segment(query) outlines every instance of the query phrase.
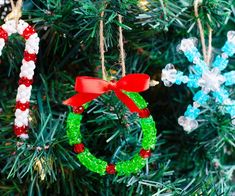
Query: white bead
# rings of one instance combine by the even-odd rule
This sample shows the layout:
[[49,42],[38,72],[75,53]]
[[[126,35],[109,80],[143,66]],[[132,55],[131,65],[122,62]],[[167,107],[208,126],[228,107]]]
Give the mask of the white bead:
[[23,102],[26,101],[24,100],[29,101],[31,93],[32,87],[32,86],[27,87],[24,85],[20,85],[18,88],[18,90],[16,100],[19,101]]
[[222,53],[221,56],[222,58],[227,59],[228,57],[229,56],[225,53]]
[[184,39],[182,40],[180,45],[178,46],[178,50],[183,51],[184,52],[189,50],[193,48],[194,46],[195,48],[196,39],[194,38],[187,38],[189,39]]
[[228,98],[229,99],[224,100],[223,104],[228,105],[232,105],[232,100]]
[[2,55],[2,51],[5,45],[5,40],[2,38],[0,38],[0,57]]
[[28,134],[21,134],[19,137],[22,139],[28,139],[29,138]]
[[23,126],[27,126],[28,125],[28,121],[29,109],[27,109],[24,111],[23,111],[19,109],[17,109],[15,113],[15,125],[20,126],[18,127],[25,125]]
[[231,119],[233,119],[232,122],[233,125],[235,125],[235,116]]
[[16,118],[17,117],[27,116],[29,113],[29,109],[24,110],[26,111],[19,110],[21,109],[16,109],[15,114]]
[[210,71],[204,71],[201,78],[198,81],[199,86],[201,86],[204,91],[207,92],[213,91],[217,91],[219,90],[221,85],[225,82],[225,80],[224,76],[222,76],[219,70],[215,68]]
[[32,61],[26,62],[28,61],[23,60],[22,63],[23,63],[21,67],[21,70],[20,77],[27,77],[28,79],[32,79],[34,74],[34,71],[35,67],[36,67],[34,62]]
[[16,24],[15,20],[9,20],[11,21],[7,21],[6,23],[2,25],[2,27],[8,34],[9,37],[10,35],[17,32],[16,28]]
[[176,80],[176,77],[177,71],[174,66],[173,64],[167,64],[165,68],[162,71],[162,73],[161,78],[164,83],[164,85],[169,87],[173,85],[173,84]]
[[29,26],[28,23],[24,22],[26,21],[21,20],[20,19],[17,27],[17,30],[20,35],[22,35],[25,29]]
[[25,125],[20,121],[22,120],[15,119],[14,124],[19,127],[21,127]]
[[195,108],[199,108],[200,106],[201,105],[197,102],[193,102],[193,107]]
[[27,50],[30,54],[35,53],[37,54],[39,50],[39,41],[40,41],[38,36],[37,33],[34,33],[34,34],[30,36],[26,42],[26,48],[25,46],[26,52]]
[[185,131],[189,132],[195,130],[198,126],[198,122],[196,120],[188,118],[189,117],[182,116],[180,117],[179,117],[178,121],[179,125],[181,125]]
[[228,41],[234,44],[235,44],[235,31],[229,31],[227,34]]

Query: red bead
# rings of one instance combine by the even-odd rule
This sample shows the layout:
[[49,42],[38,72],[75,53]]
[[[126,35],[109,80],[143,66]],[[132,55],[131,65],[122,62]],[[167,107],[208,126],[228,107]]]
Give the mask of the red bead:
[[80,107],[73,107],[73,112],[77,114],[82,114],[84,111],[84,107],[82,106],[78,106]]
[[22,36],[27,40],[31,35],[35,33],[35,32],[34,28],[29,25],[23,32]]
[[13,129],[15,134],[18,136],[22,135],[23,134],[27,134],[27,128],[29,127],[25,126],[19,127],[15,125],[14,125]]
[[28,62],[28,61],[32,61],[36,62],[37,58],[37,55],[35,53],[31,54],[26,51],[24,51],[24,60]]
[[144,158],[149,158],[151,155],[151,150],[149,150],[141,149],[140,154],[141,157]]
[[24,86],[29,87],[31,84],[32,86],[33,80],[31,80],[26,77],[22,77],[20,78],[18,83],[20,84],[18,85],[26,85]]
[[8,34],[1,26],[0,29],[0,38],[2,38],[6,41],[8,38]]
[[108,174],[115,174],[116,172],[115,165],[113,164],[109,164],[108,166],[107,164],[106,171]]
[[150,116],[150,112],[148,108],[146,108],[142,109],[139,113],[139,117],[142,118],[148,118]]
[[84,150],[85,148],[83,143],[79,143],[81,144],[75,144],[74,147],[74,152],[78,154],[84,152]]
[[29,108],[30,104],[29,102],[23,103],[22,103],[19,101],[17,101],[16,104],[16,109],[20,109],[20,110],[24,111]]

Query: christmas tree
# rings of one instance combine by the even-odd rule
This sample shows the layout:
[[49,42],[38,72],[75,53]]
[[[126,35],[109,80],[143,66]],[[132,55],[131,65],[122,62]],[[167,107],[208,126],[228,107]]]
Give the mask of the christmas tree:
[[[188,107],[199,90],[191,86],[171,84],[171,88],[165,87],[166,80],[165,66],[172,63],[177,72],[181,71],[187,76],[191,75],[193,65],[182,47],[182,40],[193,38],[190,43],[195,46],[209,64],[215,61],[217,55],[221,55],[224,51],[234,53],[235,48],[223,49],[229,31],[235,31],[235,0],[229,0],[127,0],[119,1],[113,0],[81,1],[69,0],[24,0],[22,7],[22,19],[31,25],[36,31],[40,39],[39,52],[37,57],[24,53],[24,39],[29,39],[23,32],[23,38],[17,34],[9,35],[2,52],[0,70],[1,81],[0,106],[0,163],[1,167],[0,190],[1,195],[160,195],[229,195],[235,195],[235,128],[232,114],[235,100],[234,74],[235,68],[235,55],[227,56],[228,62],[225,72],[232,73],[225,78],[230,85],[227,92],[231,101],[229,109],[216,99],[209,99],[200,109],[195,129],[184,129],[178,123],[178,118],[188,111],[187,116],[194,114]],[[103,66],[105,66],[107,80],[120,80],[124,70],[127,74],[142,73],[149,74],[151,82],[159,80],[159,84],[151,87],[140,95],[146,100],[158,133],[147,141],[156,145],[151,151],[151,156],[142,163],[143,168],[127,175],[118,175],[112,166],[107,174],[101,175],[87,169],[75,153],[85,149],[78,145],[74,152],[69,139],[67,119],[71,111],[76,110],[75,113],[84,112],[80,130],[83,137],[83,142],[93,155],[109,163],[114,163],[130,160],[138,154],[142,144],[146,146],[146,140],[142,141],[141,123],[136,113],[131,113],[114,92],[104,93],[82,108],[74,108],[64,105],[63,101],[76,94],[74,88],[76,76],[89,76],[100,78],[104,77]],[[22,58],[37,62],[33,79],[32,94],[30,99],[28,139],[18,138],[14,133],[14,116],[16,105],[16,97]],[[5,23],[3,19],[9,9],[9,1],[3,1],[1,5],[1,24]],[[5,35],[2,27],[0,33],[2,40]],[[122,30],[123,37],[120,41],[120,30]],[[34,33],[32,29],[28,29],[27,33]],[[178,79],[184,83],[185,78]],[[17,104],[18,109],[24,106]],[[79,121],[76,116],[75,123]],[[101,20],[103,25],[101,31]]]

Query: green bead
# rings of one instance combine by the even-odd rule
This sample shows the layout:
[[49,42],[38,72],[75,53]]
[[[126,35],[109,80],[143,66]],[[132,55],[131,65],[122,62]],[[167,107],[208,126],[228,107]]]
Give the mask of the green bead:
[[143,109],[147,107],[147,104],[143,97],[137,93],[130,92],[126,92],[124,93],[134,101],[136,105],[139,109]]
[[82,164],[84,165],[90,170],[96,173],[99,173],[100,175],[104,175],[106,171],[107,164],[108,163],[102,160],[97,158],[90,153],[88,149],[85,149],[85,151],[77,155],[77,157]]
[[146,162],[146,160],[141,157],[137,154],[138,155],[135,155],[133,159],[122,162],[117,163],[116,166],[116,170],[118,175],[129,175],[133,173],[137,173],[145,166]]
[[[156,139],[156,135],[157,131],[155,127],[155,122],[151,116],[147,118],[140,118],[140,124],[143,132],[142,147],[146,150],[152,149],[155,147]],[[85,149],[84,152],[78,154],[77,157],[83,165],[87,167],[88,169],[101,175],[105,175],[106,173],[107,162],[97,158],[90,153],[88,149]],[[80,130],[82,115],[78,114],[70,113],[67,120],[67,133],[69,140],[70,146],[78,143],[82,143],[82,136]],[[116,163],[116,170],[118,175],[129,175],[133,173],[137,173],[144,167],[146,163],[146,159],[142,158],[139,154],[135,154],[133,159],[122,162]],[[143,109],[147,108],[147,104],[143,98],[138,93],[124,92],[128,96],[134,101],[138,108]],[[84,107],[86,110],[89,104],[85,104]]]
[[80,126],[82,118],[82,115],[78,114],[73,114],[75,113],[70,112],[67,119],[67,135],[69,139],[69,144],[72,145],[79,143],[81,143],[82,138],[80,130]]
[[152,117],[151,116],[147,118],[142,118],[140,119],[140,123],[142,128],[143,136],[142,143],[142,147],[147,150],[149,149],[153,149],[155,148],[156,138],[157,131],[155,125],[155,123]]

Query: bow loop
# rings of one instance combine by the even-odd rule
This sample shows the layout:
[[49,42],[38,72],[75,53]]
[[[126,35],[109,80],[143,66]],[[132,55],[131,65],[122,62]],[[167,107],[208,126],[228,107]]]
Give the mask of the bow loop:
[[79,93],[75,95],[62,103],[66,104],[64,105],[69,105],[74,107],[76,106],[80,106],[92,100],[109,91],[114,91],[118,98],[129,108],[131,112],[140,112],[140,110],[136,105],[133,100],[131,100],[123,91],[122,93],[123,90],[129,92],[141,92],[146,90],[149,88],[149,84],[150,80],[149,76],[145,74],[130,74],[126,76],[125,76],[118,81],[117,82],[113,80],[109,82],[106,81],[98,78],[96,78],[85,76],[80,76],[76,78],[75,90]]
[[118,88],[122,89],[129,92],[141,92],[147,90],[149,88],[150,78],[147,74],[129,74],[119,80],[117,83]]

